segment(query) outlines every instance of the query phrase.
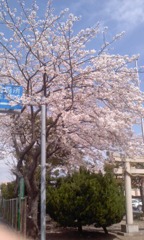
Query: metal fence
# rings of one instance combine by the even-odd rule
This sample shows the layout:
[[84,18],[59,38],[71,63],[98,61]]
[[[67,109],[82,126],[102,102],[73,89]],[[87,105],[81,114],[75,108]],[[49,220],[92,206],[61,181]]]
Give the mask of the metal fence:
[[2,219],[9,225],[13,228],[19,231],[24,235],[26,235],[26,225],[27,207],[27,198],[25,197],[26,198],[22,198],[6,199],[1,199],[1,211]]

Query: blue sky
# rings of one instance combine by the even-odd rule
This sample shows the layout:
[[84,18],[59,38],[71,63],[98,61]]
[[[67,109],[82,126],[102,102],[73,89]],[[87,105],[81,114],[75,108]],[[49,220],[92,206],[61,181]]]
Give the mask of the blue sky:
[[[144,65],[144,0],[91,0],[52,0],[52,4],[54,9],[54,13],[57,14],[62,10],[69,7],[69,12],[81,17],[80,21],[76,23],[75,28],[76,32],[82,29],[95,26],[99,21],[101,28],[108,27],[106,38],[107,41],[110,41],[114,35],[120,33],[124,31],[125,33],[121,39],[111,46],[111,53],[126,55],[140,54],[140,57],[138,63],[138,67]],[[45,7],[48,1],[49,0],[36,0],[39,7],[39,14],[43,17],[45,11]],[[11,7],[18,7],[17,0],[9,0]],[[90,47],[93,48],[98,49],[98,40],[92,42]],[[24,0],[27,7],[30,7],[31,0]],[[102,44],[102,35],[98,37]],[[141,82],[143,79],[143,74],[140,74]],[[1,25],[1,32],[3,28]],[[142,86],[142,87],[144,91],[144,87]]]
[[[78,16],[81,16],[81,20],[78,24],[79,28],[83,28],[90,27],[94,25],[98,22],[103,26],[107,26],[109,30],[108,31],[108,35],[111,36],[125,30],[125,35],[121,41],[116,45],[120,45],[115,47],[116,52],[123,54],[131,54],[140,53],[144,56],[144,52],[142,51],[144,43],[144,25],[143,27],[144,21],[144,0],[136,0],[134,1],[128,0],[72,0],[74,1],[67,0],[53,0],[53,5],[56,13],[65,8],[69,8],[70,11]],[[44,0],[42,1],[46,3],[48,1]],[[41,2],[40,0],[36,2]]]
[[[110,39],[116,34],[125,31],[125,36],[112,46],[113,49],[111,51],[112,53],[116,53],[124,55],[126,54],[131,55],[136,54],[140,54],[140,57],[138,61],[138,66],[144,65],[144,0],[134,0],[136,1],[128,0],[72,0],[74,1],[66,0],[53,0],[53,5],[56,13],[65,8],[69,8],[69,11],[73,13],[78,16],[81,16],[81,20],[77,25],[77,29],[81,29],[94,26],[99,21],[102,27],[108,27],[107,38]],[[93,48],[97,48],[96,44],[97,43],[93,44]],[[143,74],[140,74],[141,81],[143,77]],[[43,0],[43,4],[47,2],[46,0]],[[38,0],[38,4],[42,1]]]
[[[62,10],[69,7],[69,12],[81,17],[81,21],[76,24],[75,29],[77,31],[84,28],[91,27],[95,25],[99,22],[102,27],[106,26],[108,29],[107,35],[108,41],[116,34],[125,31],[125,34],[122,39],[121,39],[112,46],[111,53],[126,55],[125,54],[131,55],[136,54],[140,54],[140,57],[138,61],[138,66],[144,65],[144,0],[91,0],[53,0],[53,6],[55,10],[54,12],[57,14]],[[0,175],[0,182],[6,181],[10,181],[12,179],[7,166],[5,165]],[[36,0],[40,8],[40,14],[43,15],[47,1],[48,0]],[[140,76],[141,83],[141,87],[144,91],[144,73],[141,73]],[[90,47],[98,49],[97,48],[98,41],[94,41]],[[12,4],[16,5],[16,0],[12,0]],[[29,0],[24,1],[29,4]]]

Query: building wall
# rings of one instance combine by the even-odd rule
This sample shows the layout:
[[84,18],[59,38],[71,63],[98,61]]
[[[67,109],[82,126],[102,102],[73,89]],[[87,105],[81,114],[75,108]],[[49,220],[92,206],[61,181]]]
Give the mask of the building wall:
[[139,188],[133,188],[132,191],[132,196],[135,197],[140,197],[140,192]]

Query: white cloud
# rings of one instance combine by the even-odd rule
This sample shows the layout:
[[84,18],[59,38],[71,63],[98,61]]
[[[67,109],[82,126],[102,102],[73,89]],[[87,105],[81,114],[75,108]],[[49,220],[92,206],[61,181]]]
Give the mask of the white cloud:
[[70,8],[70,12],[71,11],[77,15],[82,15],[82,23],[86,18],[87,20],[87,25],[93,25],[97,23],[98,21],[103,23],[103,25],[107,26],[113,25],[117,31],[133,30],[137,27],[142,23],[144,22],[144,0],[100,0],[102,1],[96,0],[80,0],[78,1],[74,0],[74,2],[69,2],[66,6]]
[[128,0],[110,0],[105,4],[105,8],[104,11],[107,16],[105,17],[108,17],[112,20],[116,21],[119,27],[122,26],[125,28],[124,30],[128,28],[131,29],[132,29],[144,22],[144,11],[143,13],[144,7],[144,0],[134,0],[136,1]]

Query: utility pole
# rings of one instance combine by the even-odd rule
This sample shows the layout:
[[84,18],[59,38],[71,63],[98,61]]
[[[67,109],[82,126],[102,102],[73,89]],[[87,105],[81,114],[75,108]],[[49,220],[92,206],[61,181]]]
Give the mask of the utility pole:
[[[144,142],[144,129],[143,122],[143,118],[140,116],[141,129],[143,144]],[[138,80],[138,86],[140,90],[140,81],[138,71],[138,64],[136,59],[135,64],[136,69]]]
[[[43,103],[41,106],[41,240],[45,240],[46,238],[46,105]],[[43,83],[44,93],[44,97],[46,97],[46,81],[47,75],[45,72],[43,75]]]

